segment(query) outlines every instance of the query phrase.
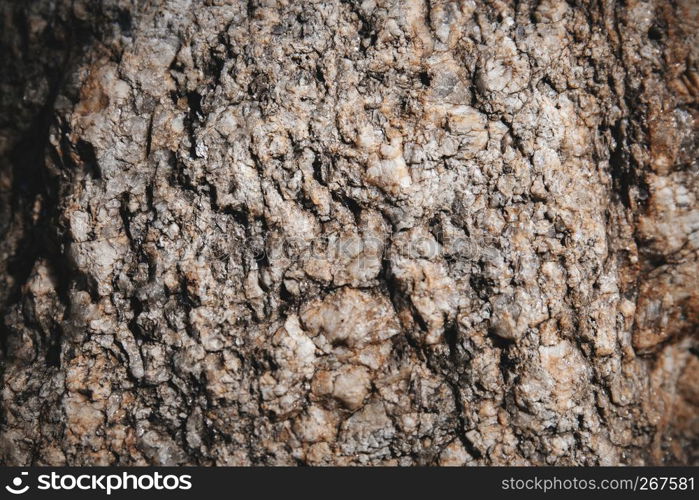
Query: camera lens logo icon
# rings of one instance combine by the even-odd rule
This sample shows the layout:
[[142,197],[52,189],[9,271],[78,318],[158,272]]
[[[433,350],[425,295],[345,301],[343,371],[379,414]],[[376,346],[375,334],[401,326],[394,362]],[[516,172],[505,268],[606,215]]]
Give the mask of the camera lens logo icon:
[[21,475],[16,477],[12,480],[12,485],[6,485],[5,487],[7,491],[13,494],[24,494],[29,488],[28,484],[22,487],[23,480],[22,476],[27,476],[29,472],[21,472]]

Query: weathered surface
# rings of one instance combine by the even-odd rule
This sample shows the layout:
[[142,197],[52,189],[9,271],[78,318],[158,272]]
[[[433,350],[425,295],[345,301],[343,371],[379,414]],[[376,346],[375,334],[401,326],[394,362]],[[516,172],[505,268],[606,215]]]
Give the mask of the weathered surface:
[[353,1],[61,1],[2,2],[2,57],[0,112],[0,257],[0,306],[3,312],[3,374],[0,455],[5,464],[614,464],[697,463],[699,459],[699,298],[698,55],[699,9],[693,0],[640,2]]

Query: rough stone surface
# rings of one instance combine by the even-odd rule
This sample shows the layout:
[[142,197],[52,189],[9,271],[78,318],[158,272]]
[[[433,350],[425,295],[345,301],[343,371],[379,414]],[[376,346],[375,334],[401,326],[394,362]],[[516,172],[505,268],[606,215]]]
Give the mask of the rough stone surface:
[[699,463],[699,41],[699,4],[692,0],[611,1],[387,0],[343,1],[39,0],[0,3],[0,308],[2,315],[1,462],[10,465],[183,464],[579,465]]

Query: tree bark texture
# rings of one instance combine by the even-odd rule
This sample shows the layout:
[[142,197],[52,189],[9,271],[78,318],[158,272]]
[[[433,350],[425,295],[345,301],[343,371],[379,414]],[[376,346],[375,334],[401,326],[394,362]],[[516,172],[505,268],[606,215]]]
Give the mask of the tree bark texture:
[[0,292],[2,363],[0,460],[9,465],[183,464],[567,465],[699,463],[699,134],[699,4],[695,1],[307,0],[152,0],[2,1],[0,96]]

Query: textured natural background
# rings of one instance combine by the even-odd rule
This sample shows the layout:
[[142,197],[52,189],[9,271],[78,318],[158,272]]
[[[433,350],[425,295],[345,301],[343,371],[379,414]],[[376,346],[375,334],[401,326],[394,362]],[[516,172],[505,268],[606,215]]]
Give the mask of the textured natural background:
[[0,328],[2,355],[0,462],[7,464],[399,464],[699,464],[699,3],[694,0],[392,1],[3,0],[0,4]]

